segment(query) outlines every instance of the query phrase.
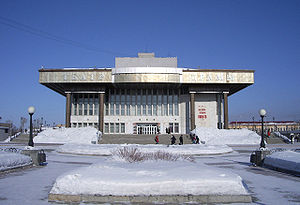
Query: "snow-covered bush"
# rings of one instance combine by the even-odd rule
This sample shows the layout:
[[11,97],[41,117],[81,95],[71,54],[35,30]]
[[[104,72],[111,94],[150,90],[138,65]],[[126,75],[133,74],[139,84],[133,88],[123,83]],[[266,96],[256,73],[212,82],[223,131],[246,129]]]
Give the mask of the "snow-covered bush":
[[156,160],[172,161],[183,160],[193,162],[194,160],[193,156],[187,155],[174,154],[163,151],[150,152],[150,153],[141,152],[139,149],[131,147],[122,147],[124,148],[120,148],[114,151],[113,152],[112,154],[117,157],[123,159],[128,162],[132,163],[133,162],[138,162],[150,160]]

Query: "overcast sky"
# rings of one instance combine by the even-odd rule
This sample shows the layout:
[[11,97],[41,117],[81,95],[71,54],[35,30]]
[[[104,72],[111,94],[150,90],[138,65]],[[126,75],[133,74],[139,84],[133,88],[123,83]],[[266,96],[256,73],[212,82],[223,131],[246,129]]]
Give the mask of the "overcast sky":
[[229,120],[252,120],[253,115],[257,121],[259,108],[266,108],[268,115],[267,120],[300,120],[300,112],[300,1],[255,0],[212,0],[178,1],[172,0],[138,1],[62,0],[41,1],[37,0],[0,0],[0,79],[1,91],[0,110],[1,122],[12,119],[18,126],[21,116],[28,117],[27,109],[31,104],[37,108],[34,117],[44,117],[48,123],[64,123],[65,117],[65,97],[39,84],[38,79],[39,75],[38,70],[43,66],[47,68],[82,67],[114,67],[114,57],[136,57],[138,52],[155,52],[156,56],[163,57],[178,57],[178,66],[183,67],[216,69],[220,68],[239,69],[255,69],[255,84],[229,97]]

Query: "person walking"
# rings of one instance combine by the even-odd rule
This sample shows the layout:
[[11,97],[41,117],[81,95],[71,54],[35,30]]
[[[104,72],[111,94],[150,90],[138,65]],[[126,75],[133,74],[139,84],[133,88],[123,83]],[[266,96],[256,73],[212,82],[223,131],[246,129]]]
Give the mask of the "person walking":
[[174,145],[176,141],[176,139],[174,135],[172,135],[171,141],[171,145]]
[[180,143],[178,144],[183,145],[183,137],[182,134],[179,138]]
[[155,140],[156,144],[159,144],[159,139],[158,135],[156,135]]
[[196,134],[196,144],[199,144],[199,138]]

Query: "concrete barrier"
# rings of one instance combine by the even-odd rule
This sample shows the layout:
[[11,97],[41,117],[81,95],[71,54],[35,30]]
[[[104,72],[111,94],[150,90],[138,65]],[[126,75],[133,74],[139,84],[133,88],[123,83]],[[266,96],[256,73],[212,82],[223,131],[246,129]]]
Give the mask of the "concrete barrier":
[[148,196],[110,196],[88,195],[72,195],[52,194],[50,193],[48,197],[48,201],[57,201],[71,203],[78,203],[80,202],[91,203],[95,202],[100,203],[106,203],[121,202],[142,203],[183,203],[187,202],[208,203],[251,203],[252,199],[250,195],[170,195]]

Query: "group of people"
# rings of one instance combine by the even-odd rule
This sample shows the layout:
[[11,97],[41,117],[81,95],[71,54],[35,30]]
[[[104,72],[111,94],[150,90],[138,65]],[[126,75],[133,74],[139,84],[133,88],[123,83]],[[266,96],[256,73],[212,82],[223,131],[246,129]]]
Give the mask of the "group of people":
[[[171,145],[174,145],[175,144],[177,139],[176,138],[174,135],[172,135],[171,140]],[[179,138],[179,145],[183,145],[183,137],[182,134]],[[157,134],[154,139],[154,140],[156,144],[159,144],[159,137]]]
[[193,144],[200,144],[200,140],[198,136],[195,134],[190,133],[190,138]]

